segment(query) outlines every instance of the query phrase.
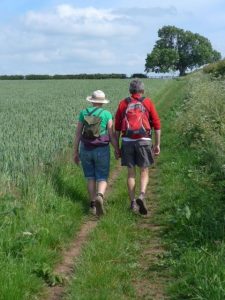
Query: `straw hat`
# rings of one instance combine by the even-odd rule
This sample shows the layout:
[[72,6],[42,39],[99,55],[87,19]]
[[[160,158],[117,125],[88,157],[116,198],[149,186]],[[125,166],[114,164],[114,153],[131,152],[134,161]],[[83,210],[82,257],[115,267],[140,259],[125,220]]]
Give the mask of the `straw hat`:
[[103,103],[107,103],[111,102],[109,100],[105,98],[105,94],[104,92],[100,90],[97,90],[93,92],[92,95],[87,97],[86,100],[90,102],[96,103],[100,103],[105,104]]

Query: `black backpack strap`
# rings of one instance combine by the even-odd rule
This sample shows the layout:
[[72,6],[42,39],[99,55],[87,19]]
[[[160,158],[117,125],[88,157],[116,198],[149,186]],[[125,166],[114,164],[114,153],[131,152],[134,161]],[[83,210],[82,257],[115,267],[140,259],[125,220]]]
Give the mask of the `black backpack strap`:
[[131,101],[131,97],[127,97],[126,99],[125,97],[125,101],[128,103],[132,102]]
[[[136,101],[143,102],[144,101],[146,97],[142,97],[138,99],[134,98],[133,99],[138,100]],[[129,103],[132,101],[132,98],[131,97],[128,97],[124,99]]]

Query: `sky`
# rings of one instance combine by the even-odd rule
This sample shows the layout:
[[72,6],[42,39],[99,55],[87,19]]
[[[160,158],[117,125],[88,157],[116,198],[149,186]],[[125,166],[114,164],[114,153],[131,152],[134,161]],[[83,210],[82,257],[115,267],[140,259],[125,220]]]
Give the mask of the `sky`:
[[163,0],[159,1],[151,0],[115,0],[111,1],[81,0],[0,0],[0,74],[64,74],[95,73],[124,73],[128,75],[135,73],[144,73],[146,55],[151,52],[158,37],[157,33],[160,28],[166,25],[171,25],[203,35],[211,41],[213,48],[221,53],[225,58],[225,0]]

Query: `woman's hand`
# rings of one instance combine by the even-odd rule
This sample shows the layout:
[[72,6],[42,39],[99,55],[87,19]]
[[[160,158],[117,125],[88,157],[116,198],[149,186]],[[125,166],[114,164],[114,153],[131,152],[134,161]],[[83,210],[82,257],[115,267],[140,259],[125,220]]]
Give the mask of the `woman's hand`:
[[76,165],[79,165],[80,161],[79,154],[80,153],[76,152],[74,154],[74,161]]

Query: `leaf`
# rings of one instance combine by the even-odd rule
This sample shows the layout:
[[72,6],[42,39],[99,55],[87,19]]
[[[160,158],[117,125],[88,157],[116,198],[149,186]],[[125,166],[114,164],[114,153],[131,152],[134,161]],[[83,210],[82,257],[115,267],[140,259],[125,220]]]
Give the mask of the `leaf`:
[[187,220],[189,220],[191,216],[191,211],[189,207],[190,206],[185,206],[185,210],[184,208],[185,212],[185,216]]

